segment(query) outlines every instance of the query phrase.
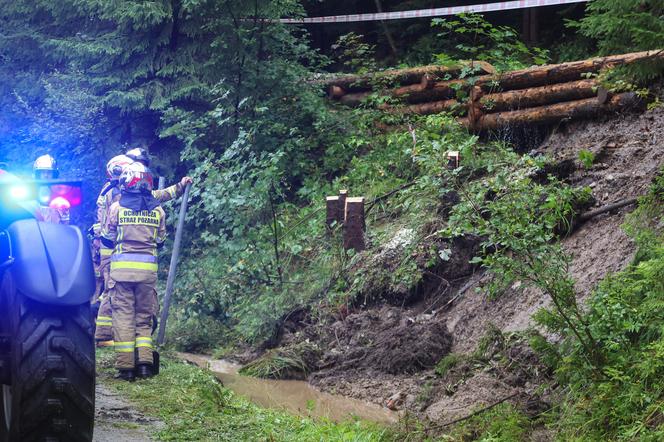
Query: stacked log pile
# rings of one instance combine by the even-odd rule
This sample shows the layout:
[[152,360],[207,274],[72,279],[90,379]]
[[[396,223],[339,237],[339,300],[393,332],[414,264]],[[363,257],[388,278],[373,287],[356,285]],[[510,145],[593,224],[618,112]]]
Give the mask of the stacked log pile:
[[[357,76],[349,75],[324,82],[330,99],[352,107],[363,105],[371,94],[379,92],[395,99],[399,104],[383,104],[378,107],[387,112],[425,115],[451,111],[459,115],[461,123],[474,131],[494,130],[501,127],[535,124],[548,124],[567,119],[582,118],[638,105],[639,101],[634,93],[610,94],[601,88],[596,79],[588,77],[605,69],[652,59],[664,59],[664,50],[658,50],[616,55],[553,65],[540,66],[498,74],[491,65],[481,62],[467,62],[448,67],[432,66],[386,71],[370,75]],[[476,76],[470,79],[459,78],[461,73],[470,70],[476,71]],[[469,97],[462,100],[458,96]]]

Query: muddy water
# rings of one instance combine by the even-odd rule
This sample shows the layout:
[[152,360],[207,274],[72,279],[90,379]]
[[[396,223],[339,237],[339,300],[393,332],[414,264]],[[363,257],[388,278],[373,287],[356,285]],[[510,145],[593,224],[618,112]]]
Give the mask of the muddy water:
[[351,419],[355,417],[365,420],[381,423],[395,423],[399,417],[397,413],[373,404],[350,398],[321,392],[317,390],[304,381],[286,380],[273,380],[261,379],[239,375],[240,365],[224,360],[212,360],[199,355],[181,354],[183,358],[211,371],[223,382],[224,386],[247,398],[259,406],[284,410],[297,415],[325,418],[335,421],[341,421]]

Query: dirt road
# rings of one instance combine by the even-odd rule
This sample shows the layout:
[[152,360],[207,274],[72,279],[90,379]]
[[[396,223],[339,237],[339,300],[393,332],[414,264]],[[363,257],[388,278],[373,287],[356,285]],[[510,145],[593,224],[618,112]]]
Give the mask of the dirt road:
[[159,429],[162,423],[146,416],[137,411],[125,399],[102,384],[98,383],[96,389],[96,404],[94,442],[146,442],[154,440],[148,435],[155,430]]

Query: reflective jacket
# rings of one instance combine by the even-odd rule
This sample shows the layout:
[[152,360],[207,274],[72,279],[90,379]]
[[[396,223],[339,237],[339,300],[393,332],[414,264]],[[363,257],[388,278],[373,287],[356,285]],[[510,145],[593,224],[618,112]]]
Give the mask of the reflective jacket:
[[[96,211],[97,217],[97,222],[94,226],[98,226],[97,232],[101,233],[101,230],[106,223],[106,219],[112,204],[120,199],[120,189],[116,186],[111,190],[104,193],[112,183],[107,181],[104,185],[97,199],[97,207]],[[183,195],[184,187],[179,183],[164,189],[152,190],[153,197],[162,203],[169,201]],[[107,247],[102,243],[100,247],[100,255],[102,260],[109,259],[113,251],[111,248]]]
[[157,248],[165,239],[166,234],[165,211],[159,206],[152,210],[136,211],[121,206],[119,202],[114,202],[111,206],[106,219],[106,223],[102,230],[102,236],[105,241],[112,241],[115,245],[111,258],[110,269],[110,277],[115,281],[130,282],[156,281],[157,263]]

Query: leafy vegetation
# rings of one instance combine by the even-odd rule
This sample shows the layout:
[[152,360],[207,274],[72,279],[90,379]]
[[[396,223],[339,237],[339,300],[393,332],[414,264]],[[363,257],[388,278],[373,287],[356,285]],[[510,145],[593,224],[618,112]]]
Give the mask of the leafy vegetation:
[[547,51],[536,47],[529,47],[519,39],[517,32],[513,28],[506,26],[495,26],[478,14],[462,14],[452,19],[432,19],[432,26],[441,32],[437,35],[445,45],[435,57],[437,62],[441,64],[449,63],[456,59],[463,59],[487,61],[499,70],[512,70],[522,68],[534,64],[545,64],[549,59]]
[[506,442],[526,440],[529,433],[533,427],[531,421],[521,412],[509,404],[502,404],[486,412],[481,413],[462,423],[455,427],[453,432],[442,440],[457,441],[473,440],[487,442]]
[[[664,310],[662,299],[664,275],[664,232],[662,228],[664,191],[664,175],[659,175],[648,195],[641,198],[638,209],[629,217],[624,229],[634,237],[639,247],[635,261],[629,268],[605,279],[590,297],[587,311],[580,309],[574,299],[574,293],[567,280],[564,256],[557,247],[549,250],[549,246],[530,237],[531,252],[545,256],[553,265],[540,268],[537,258],[523,254],[511,242],[508,254],[501,247],[510,236],[515,241],[526,236],[529,229],[517,229],[518,224],[510,222],[512,230],[508,237],[497,234],[502,219],[493,204],[501,198],[500,194],[492,196],[491,202],[475,199],[478,211],[486,211],[493,224],[492,228],[483,230],[493,245],[490,252],[480,259],[500,276],[495,278],[492,288],[499,288],[516,278],[535,284],[552,297],[554,308],[540,311],[535,319],[563,338],[559,344],[551,344],[538,335],[532,336],[531,345],[540,352],[543,361],[554,369],[559,382],[566,387],[566,401],[549,412],[548,419],[553,430],[564,440],[615,440],[622,439],[659,440],[664,435],[661,422],[664,410],[662,376],[662,317]],[[513,417],[510,413],[502,413],[496,417],[500,423],[499,428],[508,427]],[[551,236],[558,221],[566,218],[563,211],[550,220],[547,229]],[[439,363],[441,374],[452,366],[456,359],[452,355]],[[531,207],[527,212],[535,216],[546,216],[545,211]],[[537,207],[549,198],[539,197]],[[512,210],[529,206],[512,204]],[[483,226],[484,222],[474,219],[476,226]]]
[[305,343],[287,348],[282,348],[268,351],[267,353],[246,365],[240,371],[241,374],[254,377],[279,379],[282,378],[305,378],[311,372],[311,366],[319,352],[314,344]]
[[438,363],[435,368],[435,373],[439,376],[443,377],[448,371],[456,366],[463,358],[462,354],[454,353],[450,353],[441,359]]
[[593,165],[595,161],[595,155],[593,152],[584,149],[579,152],[578,157],[579,160],[585,169],[590,169]]
[[580,30],[581,34],[596,41],[599,51],[604,54],[628,52],[638,50],[661,49],[661,44],[664,37],[664,23],[662,23],[661,16],[664,11],[664,3],[658,0],[644,3],[639,0],[596,0],[589,3],[586,8],[587,14],[579,21],[572,24]]
[[647,195],[641,198],[638,209],[630,216],[625,227],[640,247],[633,264],[625,270],[609,277],[600,284],[588,302],[587,322],[592,334],[598,337],[598,350],[603,353],[602,375],[598,378],[576,342],[559,362],[556,374],[569,385],[569,399],[560,412],[561,421],[555,426],[563,438],[583,440],[594,439],[619,439],[658,440],[664,437],[663,417],[664,413],[664,385],[662,381],[664,373],[664,329],[662,329],[664,281],[664,232],[662,228],[664,217],[664,174],[660,174]]
[[[571,20],[568,25],[579,32],[580,36],[577,41],[583,41],[584,37],[592,42],[601,55],[630,52],[640,50],[655,50],[660,49],[664,38],[664,24],[661,18],[664,8],[664,3],[660,0],[644,2],[637,0],[595,0],[587,4],[585,16],[579,20]],[[661,60],[652,60],[639,63],[626,69],[619,69],[619,76],[621,80],[630,83],[646,83],[660,75],[664,64]]]

